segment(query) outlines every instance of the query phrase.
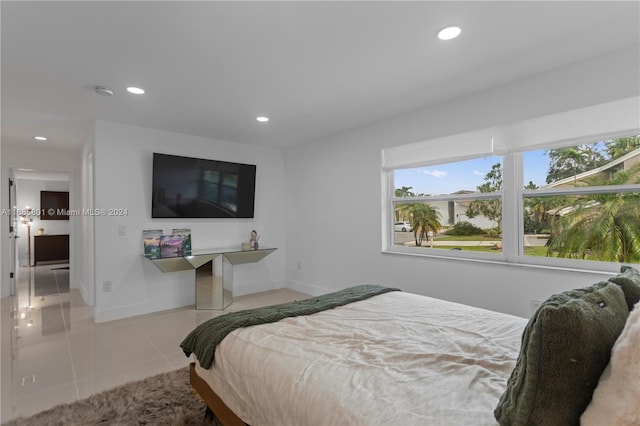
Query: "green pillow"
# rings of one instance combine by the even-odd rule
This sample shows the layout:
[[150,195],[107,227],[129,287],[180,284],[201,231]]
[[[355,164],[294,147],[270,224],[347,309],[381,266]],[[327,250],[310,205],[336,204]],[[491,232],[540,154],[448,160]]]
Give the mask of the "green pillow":
[[518,426],[523,425],[567,426],[578,425],[580,416],[587,406],[601,374],[608,363],[612,346],[623,329],[629,311],[622,290],[618,284],[602,282],[586,288],[567,291],[551,297],[540,306],[524,329],[519,357],[494,414],[500,425]]
[[633,310],[634,305],[640,301],[640,272],[632,267],[626,266],[621,266],[621,273],[609,279],[610,281],[620,285],[625,296],[629,311]]

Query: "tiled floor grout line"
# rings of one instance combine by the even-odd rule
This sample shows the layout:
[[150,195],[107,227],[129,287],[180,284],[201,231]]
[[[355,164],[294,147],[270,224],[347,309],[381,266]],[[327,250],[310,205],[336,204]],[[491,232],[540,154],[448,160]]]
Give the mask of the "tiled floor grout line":
[[[54,269],[53,273],[55,278],[58,295],[58,302],[59,302],[65,330],[65,340],[67,345],[67,349],[69,353],[73,382],[76,394],[76,399],[79,400],[80,396],[77,377],[69,338],[69,333],[68,331],[70,327],[67,327],[67,318],[65,318],[65,314],[62,305],[62,298],[60,292],[60,287],[58,279],[58,274]],[[70,279],[70,271],[69,269],[68,279]],[[68,320],[70,321],[70,317]]]
[[154,342],[153,340],[145,331],[140,325],[137,320],[134,320],[134,323],[136,326],[141,332],[145,337],[158,352],[159,353],[161,358],[162,358],[167,362],[170,367],[174,367],[171,363],[162,352],[159,348]]
[[6,401],[9,401],[14,402],[23,399],[27,399],[32,398],[36,396],[42,395],[57,389],[62,388],[72,383],[71,381],[63,383],[54,386],[46,388],[41,390],[35,391],[32,393],[24,396],[8,398]]
[[[109,374],[125,369],[142,365],[154,360],[163,359],[164,361],[164,356],[160,355],[160,356],[131,364],[121,368],[117,368],[105,371],[82,378],[76,381],[77,386],[77,382],[86,380],[98,377],[104,375]],[[118,385],[114,386],[117,387]]]
[[[76,400],[79,399],[79,394],[75,378],[75,373],[73,370],[73,365],[64,316],[64,311],[62,308],[60,293],[60,288],[57,275],[54,270],[54,279],[56,283],[56,296],[59,298],[57,302],[61,311],[61,312],[65,326],[65,337],[69,354],[73,376],[71,381],[59,384],[55,386],[36,391],[31,394],[19,397],[13,396],[5,401],[3,402],[17,403],[19,400],[31,398],[35,396],[44,395],[52,391],[52,390],[61,389],[70,384],[74,385],[76,392]],[[29,291],[33,290],[34,292],[31,297],[35,298],[35,289],[36,279],[35,266],[28,266],[27,272],[29,275],[28,281]],[[11,298],[18,297],[18,288],[15,295],[9,297]]]

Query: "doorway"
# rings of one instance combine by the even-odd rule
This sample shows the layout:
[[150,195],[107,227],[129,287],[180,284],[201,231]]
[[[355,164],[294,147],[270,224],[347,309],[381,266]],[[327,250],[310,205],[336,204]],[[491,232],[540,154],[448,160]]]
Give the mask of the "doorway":
[[70,177],[68,172],[53,172],[36,170],[18,169],[14,171],[15,204],[18,214],[17,232],[18,236],[16,248],[18,264],[22,267],[32,267],[38,264],[53,263],[62,263],[69,264],[70,258],[70,235],[72,231],[71,222],[68,215],[56,215],[54,220],[50,220],[51,214],[45,214],[49,210],[58,211],[69,207],[54,205],[43,205],[42,198],[52,193],[70,195]]
[[[53,220],[48,219],[53,215],[44,213],[53,207],[47,204],[47,195],[53,193],[70,195],[70,175],[66,172],[55,172],[27,169],[15,169],[13,173],[13,199],[16,213],[15,222],[16,243],[13,249],[17,270],[14,293],[27,307],[34,306],[34,301],[38,300],[38,307],[44,313],[51,309],[45,300],[52,295],[68,297],[70,268],[70,242],[71,226],[68,214],[61,220],[59,215]],[[53,206],[55,213],[60,213],[69,206]]]

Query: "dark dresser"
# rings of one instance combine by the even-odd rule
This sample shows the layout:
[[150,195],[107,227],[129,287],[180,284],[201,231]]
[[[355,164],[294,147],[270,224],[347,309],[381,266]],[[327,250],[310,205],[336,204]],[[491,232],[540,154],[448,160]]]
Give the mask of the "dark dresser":
[[42,234],[40,235],[34,235],[34,264],[51,263],[69,261],[69,234]]

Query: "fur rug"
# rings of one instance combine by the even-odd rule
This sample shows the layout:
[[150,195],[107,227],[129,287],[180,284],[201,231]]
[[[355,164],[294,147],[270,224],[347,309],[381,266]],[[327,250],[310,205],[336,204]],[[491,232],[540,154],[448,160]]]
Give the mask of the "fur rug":
[[67,404],[62,404],[27,418],[18,418],[6,424],[8,426],[82,426],[105,425],[129,426],[148,425],[196,426],[217,424],[217,420],[205,419],[206,405],[192,389],[189,383],[189,369],[184,368],[120,386],[91,396],[86,399]]

